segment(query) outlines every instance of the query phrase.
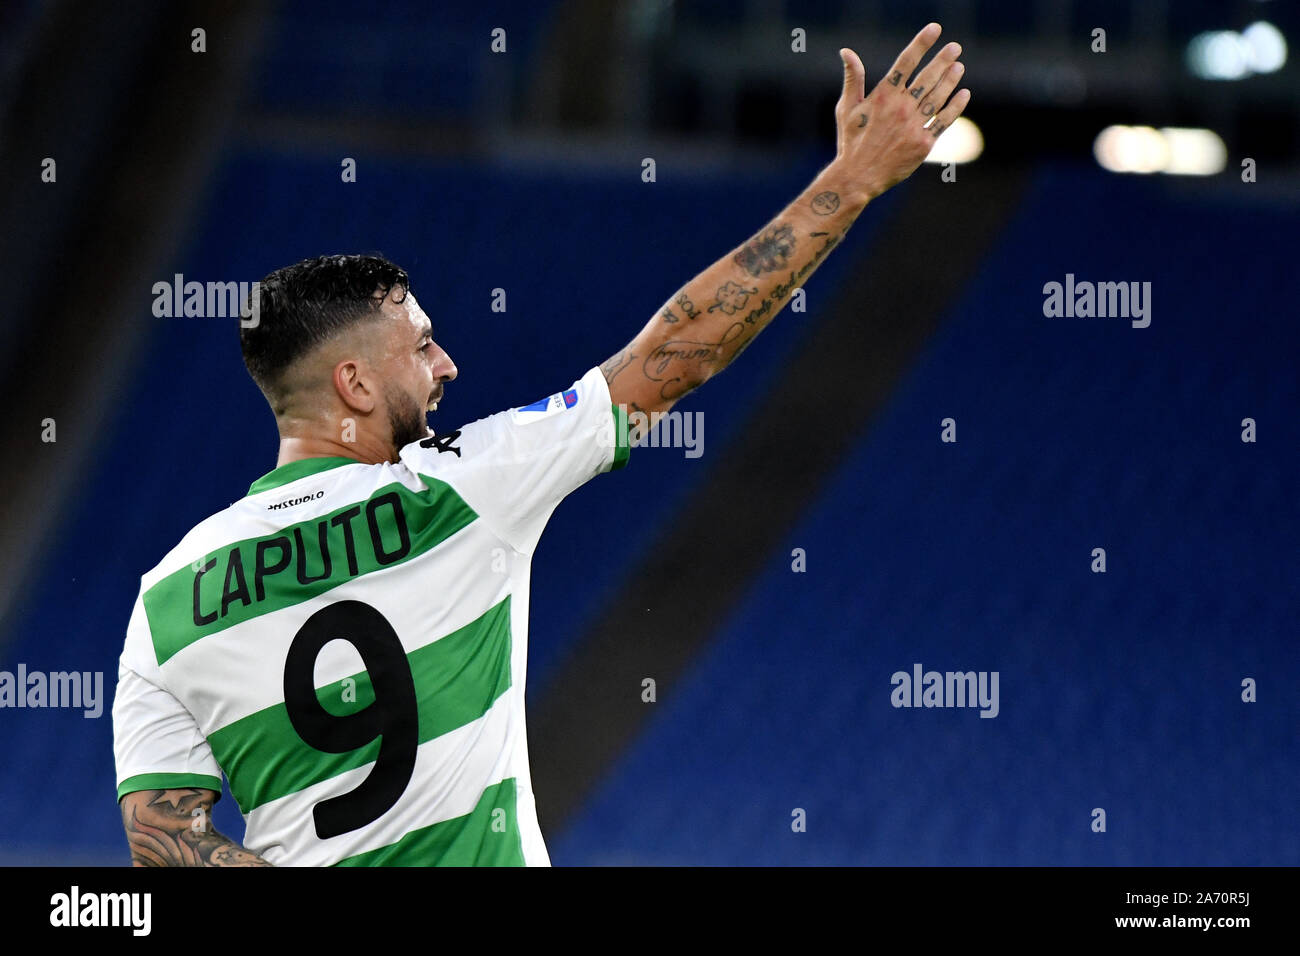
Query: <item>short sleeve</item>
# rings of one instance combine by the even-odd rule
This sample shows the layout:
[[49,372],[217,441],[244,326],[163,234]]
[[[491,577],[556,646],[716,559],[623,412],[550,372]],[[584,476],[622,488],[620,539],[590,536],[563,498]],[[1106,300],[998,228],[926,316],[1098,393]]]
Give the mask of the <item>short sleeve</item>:
[[400,452],[403,461],[416,473],[447,481],[468,504],[512,546],[521,551],[532,551],[555,506],[567,495],[597,474],[623,467],[630,457],[626,412],[612,404],[607,383],[599,367],[594,367],[567,389],[534,402],[472,422],[451,433],[408,445]]
[[[138,600],[128,628],[126,645],[119,667],[118,681],[112,712],[118,800],[132,791],[151,789],[202,788],[222,792],[221,772],[206,739],[189,710],[169,691],[160,685],[161,674],[146,652],[151,646],[141,605]],[[153,679],[141,675],[136,668],[146,671]]]

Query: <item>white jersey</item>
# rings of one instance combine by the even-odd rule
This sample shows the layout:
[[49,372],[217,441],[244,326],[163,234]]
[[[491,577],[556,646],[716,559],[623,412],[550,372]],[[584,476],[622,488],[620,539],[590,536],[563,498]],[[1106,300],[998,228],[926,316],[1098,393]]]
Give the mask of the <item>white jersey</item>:
[[140,789],[220,788],[223,772],[246,821],[245,847],[277,865],[549,865],[537,819],[526,747],[524,703],[530,561],[543,528],[559,501],[593,476],[627,463],[627,418],[612,403],[603,374],[594,367],[568,390],[402,448],[399,463],[364,464],[347,458],[312,458],[279,467],[253,484],[247,496],[196,526],[157,566],[144,575],[127,631],[113,711],[118,797]]

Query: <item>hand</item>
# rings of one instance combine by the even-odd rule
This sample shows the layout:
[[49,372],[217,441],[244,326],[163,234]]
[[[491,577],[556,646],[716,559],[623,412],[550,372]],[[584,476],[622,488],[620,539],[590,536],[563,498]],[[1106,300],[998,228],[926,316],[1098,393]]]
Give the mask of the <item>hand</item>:
[[970,90],[962,89],[948,100],[965,69],[957,60],[962,48],[956,42],[947,44],[909,85],[907,81],[925,53],[941,34],[940,24],[930,23],[917,34],[869,95],[865,95],[865,71],[859,56],[849,48],[840,50],[844,66],[844,87],[835,111],[837,126],[837,156],[834,162],[850,188],[857,191],[855,198],[865,203],[909,176],[929,153],[940,133],[959,117],[970,100]]

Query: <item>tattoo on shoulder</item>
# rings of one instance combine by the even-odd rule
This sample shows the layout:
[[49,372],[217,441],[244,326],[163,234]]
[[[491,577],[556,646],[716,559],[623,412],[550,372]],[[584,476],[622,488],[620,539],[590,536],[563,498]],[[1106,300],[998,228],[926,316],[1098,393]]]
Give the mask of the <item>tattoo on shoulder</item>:
[[753,277],[785,267],[794,251],[796,243],[793,227],[786,225],[781,225],[769,230],[757,237],[748,241],[736,255],[733,260]]

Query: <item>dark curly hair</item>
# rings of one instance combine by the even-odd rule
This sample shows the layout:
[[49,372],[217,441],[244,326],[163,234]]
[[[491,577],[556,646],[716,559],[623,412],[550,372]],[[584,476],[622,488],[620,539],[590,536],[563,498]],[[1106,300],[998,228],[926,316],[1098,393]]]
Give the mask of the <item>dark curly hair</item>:
[[[382,302],[395,286],[409,293],[409,277],[404,270],[379,255],[332,255],[306,259],[272,272],[259,282],[257,322],[240,321],[240,345],[246,367],[259,388],[270,398],[276,395],[283,371],[315,347],[361,321],[378,316]],[[251,301],[245,307],[245,316],[253,315]]]

